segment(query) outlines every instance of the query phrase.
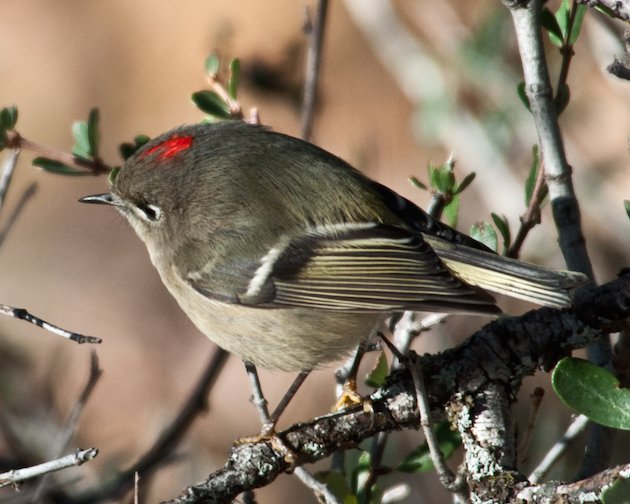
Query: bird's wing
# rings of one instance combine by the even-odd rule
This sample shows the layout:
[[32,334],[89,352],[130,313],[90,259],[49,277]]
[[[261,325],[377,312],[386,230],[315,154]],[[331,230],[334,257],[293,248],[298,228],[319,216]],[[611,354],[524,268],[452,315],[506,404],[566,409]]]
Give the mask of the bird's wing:
[[585,275],[574,271],[552,270],[468,246],[450,242],[426,235],[424,236],[443,263],[455,274],[467,283],[498,293],[546,306],[557,307],[565,307],[571,304],[574,290],[587,282]]
[[[409,309],[421,311],[452,311],[476,313],[497,313],[498,309],[491,295],[482,290],[462,282],[449,271],[421,235],[400,227],[372,223],[323,226],[309,231],[298,237],[281,239],[262,256],[249,264],[236,256],[222,261],[222,266],[187,275],[190,285],[205,296],[258,307],[298,307],[355,312],[388,312]],[[220,279],[226,270],[233,279],[231,292],[226,292],[229,283]],[[238,282],[238,278],[247,278],[246,286]]]

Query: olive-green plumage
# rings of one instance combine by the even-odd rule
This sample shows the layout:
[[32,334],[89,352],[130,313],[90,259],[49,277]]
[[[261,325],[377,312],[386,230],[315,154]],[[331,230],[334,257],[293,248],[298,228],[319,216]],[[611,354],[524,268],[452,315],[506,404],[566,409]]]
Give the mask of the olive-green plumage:
[[309,369],[339,359],[370,334],[389,313],[402,310],[445,311],[488,314],[500,311],[485,289],[559,307],[570,302],[569,291],[584,279],[580,274],[548,270],[498,256],[480,244],[433,219],[410,202],[365,177],[337,157],[304,141],[236,121],[183,127],[159,136],[132,156],[112,181],[111,193],[87,197],[82,201],[115,205],[147,245],[152,261],[168,289],[200,330],[220,346],[260,366],[286,370]]

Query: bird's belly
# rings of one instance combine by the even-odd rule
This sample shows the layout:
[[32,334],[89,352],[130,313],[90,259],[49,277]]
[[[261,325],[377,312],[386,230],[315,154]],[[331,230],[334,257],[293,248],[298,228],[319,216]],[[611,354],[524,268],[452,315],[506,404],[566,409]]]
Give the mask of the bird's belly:
[[201,332],[221,347],[243,359],[265,368],[291,371],[312,369],[342,359],[348,355],[359,342],[372,334],[385,315],[377,313],[373,314],[340,312],[300,308],[257,308],[211,300],[198,292],[178,278],[166,278],[162,276],[165,284],[180,306]]

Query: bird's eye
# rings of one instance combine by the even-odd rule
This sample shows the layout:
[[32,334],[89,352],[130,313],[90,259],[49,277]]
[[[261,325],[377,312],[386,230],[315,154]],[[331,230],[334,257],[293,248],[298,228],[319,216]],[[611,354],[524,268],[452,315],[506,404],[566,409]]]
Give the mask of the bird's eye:
[[160,208],[154,205],[150,204],[139,204],[137,206],[138,212],[143,219],[150,222],[154,222],[160,219],[161,213]]

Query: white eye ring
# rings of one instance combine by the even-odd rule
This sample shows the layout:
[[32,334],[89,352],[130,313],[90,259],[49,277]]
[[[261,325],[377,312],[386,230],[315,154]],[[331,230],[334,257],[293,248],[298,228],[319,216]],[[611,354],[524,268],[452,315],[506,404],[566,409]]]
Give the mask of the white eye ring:
[[141,205],[136,206],[137,214],[144,220],[151,223],[158,221],[161,217],[161,209],[155,205],[149,204]]

